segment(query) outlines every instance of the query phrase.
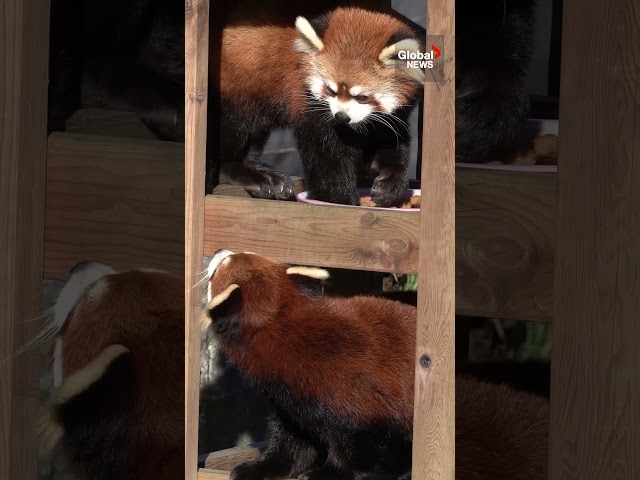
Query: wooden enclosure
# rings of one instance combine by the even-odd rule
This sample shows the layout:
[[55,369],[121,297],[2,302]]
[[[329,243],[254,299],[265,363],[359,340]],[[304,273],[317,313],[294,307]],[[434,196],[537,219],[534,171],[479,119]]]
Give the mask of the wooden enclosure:
[[[454,57],[449,57],[446,85],[426,84],[422,185],[426,194],[422,213],[364,211],[247,199],[228,190],[204,197],[204,132],[206,128],[209,0],[188,0],[186,12],[186,146],[142,138],[124,138],[116,127],[101,131],[73,131],[46,137],[48,2],[6,0],[0,13],[4,42],[0,44],[0,211],[2,264],[0,274],[0,479],[34,480],[37,474],[37,443],[34,435],[38,360],[35,350],[16,357],[15,352],[35,333],[36,323],[26,321],[38,313],[42,278],[64,278],[72,264],[89,259],[108,262],[119,268],[154,266],[185,274],[187,337],[185,348],[186,479],[226,479],[232,465],[256,453],[254,448],[209,454],[199,470],[197,462],[200,291],[192,288],[202,269],[202,257],[221,247],[256,251],[282,261],[321,266],[423,274],[430,282],[421,282],[417,357],[426,352],[435,360],[428,375],[416,364],[416,451],[413,478],[429,480],[453,479],[453,366],[454,311],[462,314],[550,322],[554,324],[550,480],[638,479],[640,444],[640,382],[638,374],[640,244],[635,233],[640,229],[640,131],[639,120],[640,24],[633,0],[564,0],[559,173],[527,173],[456,168],[454,186]],[[447,37],[447,56],[454,52],[453,0],[431,0],[428,13],[430,32]],[[285,247],[272,240],[285,228],[298,241]],[[438,345],[437,350],[427,351],[425,345]]]
[[[420,282],[416,355],[413,478],[450,479],[454,477],[455,447],[454,401],[455,229],[454,151],[455,145],[455,62],[452,54],[455,50],[454,0],[434,0],[429,2],[427,16],[431,33],[444,36],[444,81],[425,83],[423,160],[422,164],[422,198],[423,206],[419,215],[411,212],[369,212],[348,207],[323,207],[284,202],[262,201],[225,195],[202,197],[203,181],[205,136],[200,135],[206,106],[206,75],[207,27],[202,17],[209,11],[208,0],[199,0],[187,13],[187,65],[186,118],[196,123],[187,126],[193,136],[188,136],[186,151],[186,174],[187,224],[185,278],[187,285],[186,406],[185,480],[196,478],[199,359],[199,326],[201,293],[188,287],[197,281],[196,273],[202,271],[202,254],[209,255],[219,248],[247,250],[292,263],[353,269],[417,273],[430,282]],[[197,478],[229,479],[229,472],[204,467],[197,472]],[[230,469],[238,452],[232,451],[223,456],[226,468]],[[431,359],[431,366],[422,368],[420,358],[426,355]]]

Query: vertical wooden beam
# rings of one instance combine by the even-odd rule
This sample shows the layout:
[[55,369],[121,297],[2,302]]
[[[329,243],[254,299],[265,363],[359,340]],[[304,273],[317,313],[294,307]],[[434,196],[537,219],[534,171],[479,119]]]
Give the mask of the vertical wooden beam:
[[43,271],[44,215],[44,190],[46,158],[47,85],[48,61],[49,2],[32,0],[4,0],[0,9],[0,139],[0,479],[34,480],[37,476],[37,438],[35,432],[36,424],[39,356],[37,348],[16,356],[17,349],[36,334],[38,323],[25,321],[39,312]]
[[195,287],[202,275],[204,215],[206,133],[207,123],[208,51],[209,19],[209,0],[186,0],[185,11],[185,214],[185,368],[185,480],[196,480],[197,474],[199,390],[200,386],[200,321],[202,298],[202,289]]
[[555,271],[555,313],[553,335],[550,460],[550,479],[555,480],[640,479],[640,265],[640,13],[637,0],[565,0],[561,76],[556,258]]
[[421,211],[420,232],[418,311],[413,447],[413,478],[423,480],[453,480],[455,473],[455,378],[454,374],[455,354],[455,262],[455,171],[454,167],[455,147],[455,0],[429,0],[427,8],[427,30],[430,35],[442,35],[444,44],[443,54],[444,69],[442,81],[427,81],[425,87],[421,184],[424,206]]

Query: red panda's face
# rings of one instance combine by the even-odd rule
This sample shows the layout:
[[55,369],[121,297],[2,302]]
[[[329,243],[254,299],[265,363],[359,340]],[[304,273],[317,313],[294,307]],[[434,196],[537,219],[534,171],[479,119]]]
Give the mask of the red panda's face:
[[331,115],[337,122],[356,126],[370,122],[389,122],[384,116],[390,116],[399,108],[414,102],[425,75],[421,70],[407,68],[407,63],[397,59],[398,51],[416,52],[424,50],[422,46],[423,40],[417,38],[414,32],[401,22],[389,16],[360,9],[338,9],[328,15],[310,22],[301,16],[297,19],[296,24],[300,37],[296,42],[295,49],[302,54],[307,68],[306,84],[313,98],[326,106]]

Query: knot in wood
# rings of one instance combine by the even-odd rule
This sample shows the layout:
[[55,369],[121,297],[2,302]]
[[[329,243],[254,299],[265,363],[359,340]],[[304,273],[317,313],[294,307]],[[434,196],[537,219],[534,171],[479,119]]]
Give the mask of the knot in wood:
[[431,363],[431,359],[430,358],[427,354],[423,354],[420,358],[419,362],[420,362],[421,367],[426,369],[430,367]]
[[366,212],[368,213],[363,214],[360,219],[360,226],[363,228],[372,228],[378,221],[378,215],[375,215],[377,214],[370,212]]

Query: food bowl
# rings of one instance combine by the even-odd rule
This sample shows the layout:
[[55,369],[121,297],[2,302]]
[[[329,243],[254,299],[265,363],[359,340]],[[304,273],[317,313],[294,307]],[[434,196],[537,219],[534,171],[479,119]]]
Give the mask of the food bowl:
[[[339,204],[321,201],[308,198],[308,191],[303,191],[296,196],[297,200],[300,202],[316,205],[320,205],[338,207],[358,208],[363,209],[389,211],[396,211],[419,212],[420,208],[376,207],[347,205]],[[407,201],[411,197],[415,195],[421,195],[421,189],[408,189],[403,196],[403,201]],[[358,188],[357,192],[361,199],[370,199],[370,189],[364,188]]]

